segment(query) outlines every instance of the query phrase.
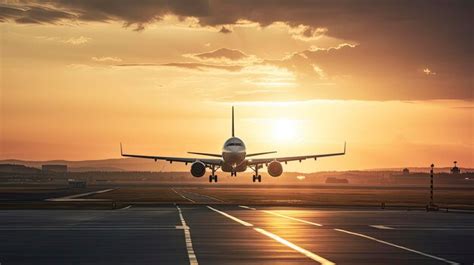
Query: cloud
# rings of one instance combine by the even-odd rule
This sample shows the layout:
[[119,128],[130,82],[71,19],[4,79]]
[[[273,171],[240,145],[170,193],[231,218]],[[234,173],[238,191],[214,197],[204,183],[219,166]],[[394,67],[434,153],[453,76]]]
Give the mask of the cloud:
[[93,61],[100,62],[121,62],[122,60],[121,58],[115,57],[93,57],[91,58]]
[[242,52],[238,50],[225,48],[221,48],[216,50],[209,52],[199,54],[195,54],[194,56],[201,59],[226,59],[234,61],[239,60],[241,60],[248,57],[247,55]]
[[90,1],[56,0],[45,1],[35,0],[26,0],[24,1],[11,3],[7,2],[0,7],[0,21],[14,21],[18,23],[47,23],[56,24],[66,19],[73,20],[102,22],[115,21],[119,21],[123,22],[124,26],[135,26],[135,30],[140,30],[144,29],[146,25],[163,19],[164,15],[173,14],[179,17],[199,17],[209,15],[209,5],[207,0],[182,0],[168,1],[164,0],[150,1],[130,1],[126,0],[106,1]]
[[429,76],[432,75],[436,75],[436,72],[434,72],[428,68],[424,68],[422,71],[424,74]]
[[299,25],[296,27],[290,28],[289,33],[290,31],[290,33],[294,39],[305,41],[314,41],[320,39],[322,36],[328,32],[328,28],[318,27],[314,27],[306,25]]
[[125,67],[147,67],[151,66],[158,67],[174,67],[188,69],[196,70],[203,71],[201,70],[215,69],[228,71],[233,72],[239,71],[243,68],[242,66],[232,65],[217,65],[197,63],[183,62],[177,62],[173,63],[166,63],[162,64],[158,63],[132,63],[120,64],[116,66]]
[[50,36],[36,36],[35,38],[39,40],[50,41],[51,41],[68,44],[73,45],[81,45],[89,42],[92,38],[81,36],[77,37],[73,37],[67,38],[68,39],[58,37]]
[[203,62],[209,62],[221,64],[230,64],[249,65],[259,61],[257,57],[253,55],[248,55],[239,50],[235,49],[221,48],[216,50],[208,52],[193,54],[186,54],[183,56],[197,60]]
[[232,33],[232,30],[231,30],[224,26],[223,25],[219,32],[222,33],[227,34],[228,33]]
[[336,46],[331,47],[323,48],[313,45],[307,50],[313,52],[324,51],[328,52],[332,50],[337,50],[345,48],[354,48],[359,45],[358,44],[346,43],[341,43]]
[[65,43],[73,45],[81,45],[87,43],[91,40],[91,38],[82,36],[78,37],[73,37],[66,40],[61,41],[64,43]]
[[34,24],[50,23],[55,24],[60,22],[64,20],[73,20],[77,18],[76,15],[67,11],[57,9],[45,6],[37,5],[11,5],[5,4],[0,7],[0,22],[4,22],[10,20],[14,21],[21,24],[29,24],[36,23]]
[[[102,1],[51,0],[46,1],[24,0],[20,1],[5,1],[0,7],[0,22],[50,24],[61,24],[67,22],[118,22],[138,30],[146,29],[148,25],[161,20],[168,15],[173,15],[182,20],[189,18],[195,19],[199,27],[214,27],[218,31],[228,30],[244,21],[264,27],[277,23],[288,24],[290,36],[300,41],[312,41],[322,37],[336,38],[350,44],[359,43],[356,49],[322,50],[318,47],[314,47],[300,54],[292,60],[302,60],[307,56],[305,67],[315,74],[313,64],[322,69],[329,79],[335,76],[354,76],[352,83],[347,82],[343,87],[357,98],[378,98],[409,99],[432,98],[473,98],[472,87],[472,57],[474,53],[472,34],[472,12],[474,5],[473,0],[441,1],[424,0],[414,1],[404,0],[400,1],[360,0],[309,1],[303,0],[282,1],[218,0],[158,0],[154,1],[144,0],[131,1],[127,0]],[[420,79],[418,75],[413,74],[413,69],[417,69],[428,62],[437,67],[437,73],[443,73],[443,79],[426,78]],[[218,63],[232,64],[232,60],[223,58]],[[211,64],[212,60],[200,59],[205,64]],[[279,43],[268,43],[269,48]],[[288,63],[286,67],[296,68]]]

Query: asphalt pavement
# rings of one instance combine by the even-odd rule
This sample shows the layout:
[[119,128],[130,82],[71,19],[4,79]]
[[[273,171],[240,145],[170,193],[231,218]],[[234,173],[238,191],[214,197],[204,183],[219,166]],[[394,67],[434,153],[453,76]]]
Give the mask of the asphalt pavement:
[[[0,264],[7,264],[474,264],[474,214],[363,209],[352,210],[306,207],[254,207],[250,205],[215,205],[175,205],[151,207],[128,206],[118,210],[0,210]],[[200,196],[189,193],[180,193],[192,200]]]

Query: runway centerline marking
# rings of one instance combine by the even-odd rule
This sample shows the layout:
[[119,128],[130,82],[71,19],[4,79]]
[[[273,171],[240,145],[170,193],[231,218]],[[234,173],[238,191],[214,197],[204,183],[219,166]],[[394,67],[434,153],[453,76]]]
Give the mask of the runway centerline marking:
[[249,223],[237,218],[222,211],[216,209],[210,206],[207,206],[207,208],[211,209],[211,210],[221,214],[222,215],[226,216],[226,217],[239,223],[245,226],[249,227],[253,226],[253,224]]
[[312,222],[297,218],[285,215],[271,211],[266,210],[262,210],[263,212],[277,216],[292,220],[300,222],[307,224],[308,224],[321,227],[322,226],[324,226],[321,224]]
[[190,265],[198,265],[197,257],[196,256],[193,247],[192,243],[190,230],[185,221],[184,217],[183,217],[181,208],[177,205],[176,206],[176,207],[178,211],[181,223],[181,225],[184,229],[184,231],[186,246],[188,256]]
[[206,207],[222,215],[243,225],[248,227],[252,227],[255,231],[272,239],[290,248],[323,265],[335,265],[335,263],[328,260],[316,254],[297,245],[277,235],[267,231],[261,228],[256,227],[252,224],[242,220],[238,218],[209,206]]
[[[456,265],[460,263],[452,261],[439,257],[419,251],[402,246],[382,240],[375,238],[362,234],[336,228],[335,231],[337,231],[357,236],[372,240],[377,242],[398,248],[411,252],[427,257],[442,261],[448,264]],[[290,219],[312,225],[321,226],[323,225],[292,217],[281,214],[266,210],[262,210],[263,212]],[[380,229],[391,230],[396,229],[388,226],[380,225],[369,225],[372,227]],[[246,207],[241,207],[244,208]]]
[[459,263],[449,260],[436,256],[419,251],[406,247],[392,243],[382,240],[369,236],[362,234],[349,231],[341,229],[335,229],[333,230],[337,231],[352,235],[357,236],[371,240],[384,244],[398,248],[404,250],[417,254],[434,259],[453,265],[458,265]]
[[316,254],[298,246],[278,236],[263,229],[259,228],[254,228],[254,230],[266,236],[271,238],[280,243],[287,246],[300,253],[303,254],[308,257],[315,261],[319,262],[320,264],[327,265],[332,265],[336,264]]
[[113,188],[115,189],[108,189],[90,192],[78,194],[71,195],[62,197],[46,199],[46,201],[85,201],[89,200],[94,201],[104,201],[107,199],[76,199],[78,198],[96,194],[99,194],[112,191],[117,189]]
[[246,209],[253,210],[257,210],[254,208],[242,205],[239,205],[239,207]]
[[178,195],[185,199],[194,203],[196,203],[195,201],[185,196],[178,192],[173,188],[172,187],[172,191],[176,193]]

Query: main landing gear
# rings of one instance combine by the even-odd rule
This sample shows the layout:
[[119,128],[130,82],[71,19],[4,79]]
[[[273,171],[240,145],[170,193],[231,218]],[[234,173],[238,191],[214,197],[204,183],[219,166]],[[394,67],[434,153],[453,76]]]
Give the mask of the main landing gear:
[[215,168],[217,167],[214,165],[213,165],[209,168],[211,168],[211,175],[209,177],[209,181],[211,184],[214,180],[214,182],[218,182],[218,177],[215,173],[218,168],[219,170],[219,167]]
[[257,164],[254,167],[248,166],[256,173],[252,176],[253,182],[259,181],[257,182],[261,182],[261,175],[258,174],[258,170],[261,166]]
[[209,182],[214,182],[212,181],[217,182],[218,182],[218,176],[216,175],[209,175]]
[[237,176],[237,172],[231,172],[231,178],[232,176],[235,177]]

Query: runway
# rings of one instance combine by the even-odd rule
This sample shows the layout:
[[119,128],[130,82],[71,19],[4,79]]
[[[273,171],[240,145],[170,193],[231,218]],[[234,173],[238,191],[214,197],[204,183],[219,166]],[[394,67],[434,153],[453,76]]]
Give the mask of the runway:
[[[270,207],[247,205],[166,205],[153,207],[133,206],[115,210],[0,210],[0,264],[202,264],[472,264],[474,260],[474,215],[458,213],[380,210],[368,209],[349,210],[309,207]],[[192,198],[193,194],[183,193],[182,195]]]

